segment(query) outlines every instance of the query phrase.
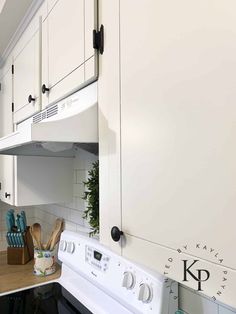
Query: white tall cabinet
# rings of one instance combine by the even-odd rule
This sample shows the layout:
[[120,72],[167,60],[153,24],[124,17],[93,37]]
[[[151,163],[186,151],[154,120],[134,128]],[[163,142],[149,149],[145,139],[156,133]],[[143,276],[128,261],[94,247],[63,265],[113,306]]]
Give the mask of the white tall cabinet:
[[[101,221],[101,241],[123,255],[147,266],[181,282],[184,278],[184,259],[188,260],[189,265],[197,259],[197,264],[191,269],[196,275],[197,269],[209,270],[210,277],[203,285],[204,293],[220,301],[236,306],[235,294],[236,288],[235,217],[236,193],[236,150],[234,146],[236,129],[236,100],[235,77],[236,68],[235,13],[236,5],[234,1],[206,1],[202,0],[195,2],[186,0],[174,1],[139,0],[134,3],[130,0],[113,1],[112,5],[106,0],[102,0],[100,10],[100,22],[106,24],[106,29],[113,28],[107,33],[105,45],[106,49],[100,63],[99,96],[100,111]],[[111,240],[110,231],[113,226],[118,226],[124,233],[123,240],[117,243]],[[197,290],[197,281],[188,272],[188,281],[184,283]],[[115,54],[112,47],[119,47]],[[227,284],[222,283],[224,274]]]
[[[2,72],[2,76],[0,80],[1,87],[0,94],[0,102],[1,124],[1,136],[5,136],[13,131],[13,121],[12,104],[13,100],[12,89],[12,82],[13,78],[12,73],[11,63],[9,61],[4,67]],[[12,156],[0,156],[0,184],[1,182],[0,191],[0,200],[8,199],[12,203],[14,195],[13,190],[13,164],[14,160]]]
[[[41,109],[41,97],[40,84],[41,80],[40,59],[40,34],[38,30],[30,39],[22,50],[14,58],[14,123],[17,123],[31,116],[37,112]],[[22,77],[24,79],[22,82]]]
[[41,91],[42,69],[42,21],[47,17],[47,3],[45,0],[35,13],[30,22],[21,35],[8,59],[12,59],[14,68],[13,81],[13,98],[14,106],[13,121],[15,124],[19,123],[33,115],[41,110]]

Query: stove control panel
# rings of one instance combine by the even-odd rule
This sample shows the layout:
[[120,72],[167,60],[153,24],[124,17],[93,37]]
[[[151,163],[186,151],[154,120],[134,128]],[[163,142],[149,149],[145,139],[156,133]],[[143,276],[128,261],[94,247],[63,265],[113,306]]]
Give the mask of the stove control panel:
[[174,314],[178,309],[178,284],[172,280],[168,279],[160,274],[140,266],[116,254],[100,244],[98,241],[69,231],[64,231],[62,234],[58,254],[59,260],[62,261],[62,276],[63,274],[63,264],[69,268],[86,278],[92,283],[104,291],[126,307],[133,313],[138,314]]
[[92,266],[97,269],[101,271],[106,272],[108,268],[110,257],[105,254],[92,246],[86,245],[85,250],[85,261]]

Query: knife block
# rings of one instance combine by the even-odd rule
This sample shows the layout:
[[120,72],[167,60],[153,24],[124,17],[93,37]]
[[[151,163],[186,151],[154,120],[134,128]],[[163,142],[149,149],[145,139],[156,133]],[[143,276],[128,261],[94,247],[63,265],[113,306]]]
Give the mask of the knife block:
[[26,231],[24,235],[24,240],[25,246],[21,248],[13,247],[8,247],[7,250],[7,263],[10,265],[23,265],[30,261],[33,257],[34,256],[34,252],[33,241],[30,232],[30,227],[27,227]]

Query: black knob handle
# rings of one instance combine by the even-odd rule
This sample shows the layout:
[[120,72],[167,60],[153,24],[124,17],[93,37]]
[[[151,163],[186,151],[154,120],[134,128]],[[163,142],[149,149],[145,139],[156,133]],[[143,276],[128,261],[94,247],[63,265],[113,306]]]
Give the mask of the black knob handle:
[[44,83],[42,86],[42,92],[43,94],[49,91],[49,87],[48,89]]
[[123,234],[123,230],[122,232],[117,226],[113,226],[111,230],[111,235],[112,239],[116,242],[118,242]]
[[33,95],[29,95],[28,98],[28,102],[31,103],[31,102],[37,100],[31,96]]
[[5,192],[5,193],[5,198],[11,197],[9,196],[12,194]]

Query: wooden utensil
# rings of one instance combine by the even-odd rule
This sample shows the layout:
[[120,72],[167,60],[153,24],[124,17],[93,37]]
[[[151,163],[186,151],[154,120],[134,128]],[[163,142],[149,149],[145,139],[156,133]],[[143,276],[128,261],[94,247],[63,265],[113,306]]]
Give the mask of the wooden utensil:
[[41,235],[41,225],[39,223],[35,223],[30,227],[30,231],[33,239],[34,245],[37,248],[41,250],[42,250]]
[[[60,235],[63,229],[63,220],[59,218],[57,218],[54,225],[52,232],[45,246],[45,250],[51,250],[52,247],[52,250],[58,241],[59,241]],[[51,242],[53,241],[54,243]]]
[[55,225],[53,232],[51,236],[50,246],[50,250],[52,250],[56,247],[55,246],[58,242],[60,238],[61,233],[63,228],[63,223],[62,219],[57,219]]
[[49,238],[45,246],[44,245],[45,250],[49,250],[50,248],[50,244],[51,246],[52,239],[54,232],[55,229],[57,229],[58,225],[62,223],[60,221],[62,220],[59,218],[57,219],[56,220],[54,224],[53,229]]

